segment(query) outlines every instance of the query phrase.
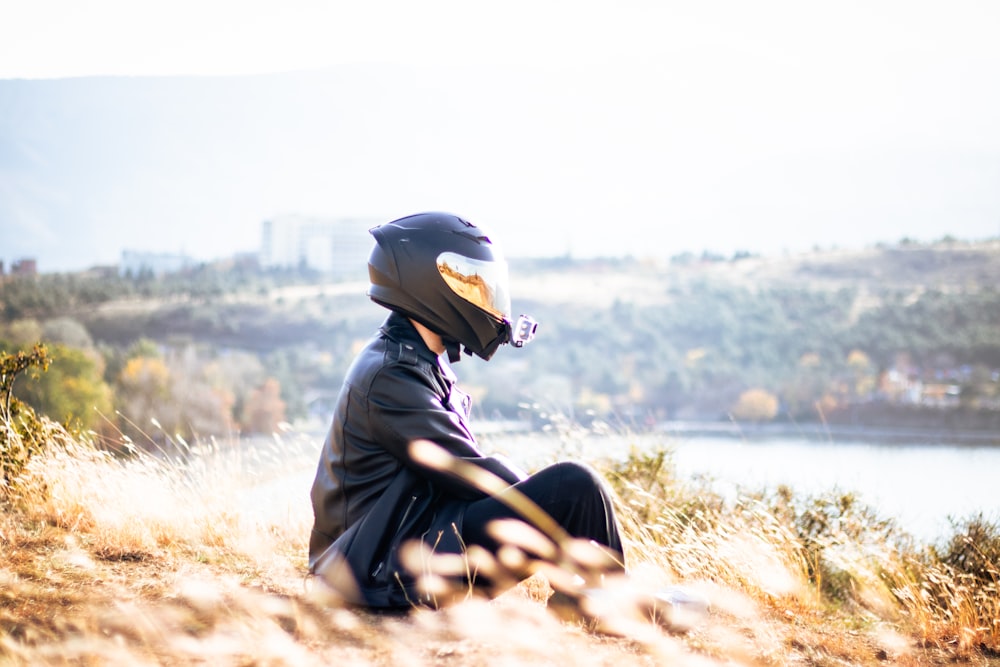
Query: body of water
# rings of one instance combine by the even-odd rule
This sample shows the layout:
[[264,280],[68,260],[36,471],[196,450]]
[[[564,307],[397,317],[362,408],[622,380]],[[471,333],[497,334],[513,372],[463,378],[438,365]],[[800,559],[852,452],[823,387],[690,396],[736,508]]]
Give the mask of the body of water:
[[950,518],[963,519],[979,513],[992,520],[1000,520],[1000,447],[941,444],[883,444],[859,441],[836,442],[784,437],[743,439],[717,436],[620,435],[564,437],[527,434],[489,437],[488,445],[533,468],[560,457],[593,460],[602,458],[623,459],[631,448],[668,447],[681,478],[709,478],[713,489],[730,498],[739,492],[787,485],[798,494],[814,495],[833,491],[852,492],[883,517],[896,519],[900,526],[922,541],[933,542],[952,534]]
[[[817,495],[832,492],[852,492],[884,518],[894,518],[902,528],[923,542],[935,542],[954,533],[949,519],[966,519],[981,512],[989,520],[1000,521],[1000,447],[950,443],[920,444],[900,442],[818,439],[804,437],[693,435],[659,433],[598,435],[590,432],[568,434],[488,432],[479,436],[484,451],[503,454],[530,471],[557,460],[574,459],[592,462],[604,459],[623,460],[633,448],[646,449],[667,448],[681,479],[706,478],[715,491],[731,499],[741,493],[786,485],[799,495]],[[269,439],[248,443],[248,449],[268,454],[247,460],[247,507],[253,506],[265,514],[280,513],[310,514],[308,495],[323,434],[311,433],[279,446]]]

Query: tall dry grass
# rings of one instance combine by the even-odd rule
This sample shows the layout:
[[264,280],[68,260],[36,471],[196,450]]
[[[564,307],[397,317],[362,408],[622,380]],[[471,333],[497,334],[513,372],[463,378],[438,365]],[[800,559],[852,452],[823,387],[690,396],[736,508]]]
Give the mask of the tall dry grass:
[[646,591],[677,582],[701,592],[712,601],[712,613],[686,635],[672,635],[653,623],[636,622],[600,627],[587,620],[563,620],[548,609],[549,582],[537,575],[494,600],[465,595],[442,611],[416,610],[407,616],[380,616],[343,607],[305,579],[306,540],[312,523],[307,488],[319,444],[290,432],[251,447],[245,442],[180,444],[174,455],[114,456],[46,421],[48,448],[31,460],[5,496],[0,524],[0,665],[122,664],[318,665],[323,664],[616,664],[924,664],[955,659],[986,660],[1000,648],[996,527],[985,521],[969,522],[947,543],[934,548],[917,545],[849,497],[799,498],[787,490],[750,494],[727,502],[705,488],[677,479],[667,451],[636,451],[623,463],[591,462],[605,470],[617,497],[631,571],[628,586]]
[[898,653],[901,646],[942,649],[954,657],[1000,658],[1000,527],[978,515],[955,525],[956,533],[943,545],[922,545],[847,492],[817,497],[796,497],[789,488],[742,494],[736,501],[725,501],[705,488],[692,488],[677,480],[666,451],[633,453],[627,462],[608,471],[621,498],[634,554],[652,563],[659,572],[671,572],[680,579],[705,580],[745,596],[755,607],[791,617],[815,616],[875,630],[872,638],[886,640]]

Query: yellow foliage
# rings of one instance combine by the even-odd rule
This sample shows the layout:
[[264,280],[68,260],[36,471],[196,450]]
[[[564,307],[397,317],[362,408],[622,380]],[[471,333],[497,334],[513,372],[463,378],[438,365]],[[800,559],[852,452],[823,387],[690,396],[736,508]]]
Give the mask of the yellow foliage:
[[123,386],[129,389],[152,388],[159,390],[166,390],[170,377],[170,371],[161,359],[146,357],[136,357],[128,361],[120,375],[120,381]]
[[756,388],[747,390],[742,393],[730,412],[735,419],[758,422],[771,420],[777,415],[779,402],[776,396],[764,389]]
[[854,348],[847,356],[847,365],[852,368],[857,369],[865,369],[871,366],[871,361],[867,354],[862,351]]
[[243,427],[250,432],[266,434],[278,431],[280,424],[285,421],[285,404],[280,395],[280,383],[275,378],[268,378],[263,384],[252,392],[248,398],[243,413]]
[[814,404],[821,418],[825,419],[825,415],[833,411],[838,408],[839,403],[835,396],[827,392]]

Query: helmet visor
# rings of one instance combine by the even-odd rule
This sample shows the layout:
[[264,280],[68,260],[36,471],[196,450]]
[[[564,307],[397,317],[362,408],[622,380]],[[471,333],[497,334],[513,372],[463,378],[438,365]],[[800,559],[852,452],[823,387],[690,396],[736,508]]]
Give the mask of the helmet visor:
[[509,320],[511,304],[508,289],[508,268],[506,262],[502,260],[485,261],[471,258],[452,252],[444,252],[437,257],[437,268],[448,287],[462,298],[492,315],[501,321]]

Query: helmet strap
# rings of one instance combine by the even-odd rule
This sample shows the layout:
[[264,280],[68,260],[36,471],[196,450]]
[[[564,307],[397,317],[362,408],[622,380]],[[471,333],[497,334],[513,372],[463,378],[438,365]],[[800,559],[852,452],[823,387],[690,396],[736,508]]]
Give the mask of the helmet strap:
[[461,343],[453,339],[447,338],[442,338],[446,351],[447,351],[449,363],[458,363],[461,359]]

